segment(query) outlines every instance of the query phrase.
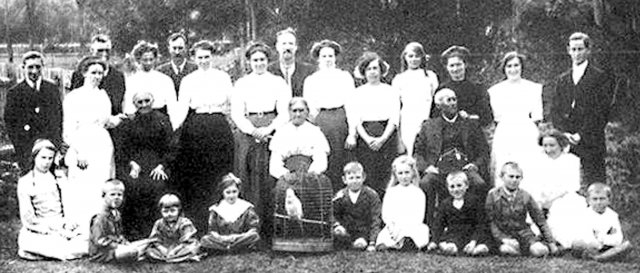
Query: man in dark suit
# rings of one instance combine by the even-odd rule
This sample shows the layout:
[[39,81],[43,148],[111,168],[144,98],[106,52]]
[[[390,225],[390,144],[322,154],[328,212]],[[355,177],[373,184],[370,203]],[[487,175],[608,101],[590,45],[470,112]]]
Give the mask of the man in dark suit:
[[572,61],[572,68],[559,76],[553,96],[550,109],[550,117],[554,127],[566,133],[572,145],[572,151],[580,157],[583,171],[583,184],[588,185],[597,182],[605,182],[606,178],[605,171],[605,161],[606,151],[604,129],[607,123],[612,100],[613,81],[612,77],[589,62],[591,43],[589,36],[583,33],[577,32],[570,36],[567,49]]
[[26,74],[24,80],[8,90],[4,119],[10,139],[13,143],[19,165],[25,171],[29,170],[30,154],[34,141],[40,138],[50,139],[58,148],[62,142],[62,108],[59,87],[49,81],[42,78],[42,72],[44,64],[42,53],[31,51],[24,54],[23,59],[23,68]]
[[178,98],[180,85],[182,78],[194,71],[198,68],[196,64],[188,60],[188,52],[186,47],[187,41],[186,37],[181,33],[174,33],[169,36],[167,40],[170,59],[171,60],[157,67],[157,70],[170,77],[173,81],[176,94],[176,98]]
[[305,78],[315,71],[314,67],[305,63],[296,61],[295,56],[298,48],[296,35],[294,30],[288,27],[287,29],[280,31],[276,34],[276,49],[278,52],[279,60],[270,64],[268,68],[268,71],[275,75],[283,77],[292,90],[292,97],[301,97],[303,94],[303,86]]
[[[111,115],[116,115],[122,113],[122,105],[125,92],[125,81],[124,74],[108,63],[112,46],[110,38],[105,35],[97,35],[92,38],[91,53],[92,55],[101,57],[108,66],[99,88],[104,89],[110,99],[112,108]],[[74,71],[72,75],[71,86],[71,90],[81,87],[84,83],[84,78],[79,71]]]
[[461,170],[465,172],[469,180],[469,191],[482,200],[485,196],[490,186],[486,184],[482,176],[486,177],[489,158],[489,146],[478,120],[464,117],[459,114],[456,94],[453,90],[445,88],[438,91],[434,98],[441,115],[425,121],[417,137],[414,152],[417,159],[418,170],[425,173],[420,182],[420,186],[427,196],[426,217],[427,226],[433,223],[436,204],[449,195],[447,189],[445,178],[450,172]]

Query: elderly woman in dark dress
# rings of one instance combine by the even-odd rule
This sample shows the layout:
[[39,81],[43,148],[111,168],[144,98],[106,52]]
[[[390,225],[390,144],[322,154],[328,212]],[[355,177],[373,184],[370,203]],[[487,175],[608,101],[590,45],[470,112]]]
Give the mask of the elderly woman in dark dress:
[[125,232],[131,238],[136,240],[147,236],[150,232],[157,215],[156,202],[166,189],[169,171],[166,167],[176,154],[173,144],[173,132],[169,117],[158,110],[152,108],[154,97],[148,92],[138,92],[133,97],[133,103],[137,110],[132,120],[125,121],[122,127],[122,138],[121,143],[124,166],[118,168],[119,177],[124,181],[127,191],[127,198],[123,210],[123,220]]

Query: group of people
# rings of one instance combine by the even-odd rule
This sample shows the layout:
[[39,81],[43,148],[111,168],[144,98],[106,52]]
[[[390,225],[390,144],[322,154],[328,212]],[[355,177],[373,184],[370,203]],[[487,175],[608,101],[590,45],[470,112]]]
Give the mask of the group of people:
[[[5,121],[21,167],[26,171],[17,188],[24,227],[19,236],[20,257],[70,259],[83,255],[76,247],[68,253],[51,251],[56,244],[88,242],[91,256],[99,261],[146,257],[168,261],[200,260],[202,248],[220,251],[251,247],[261,240],[268,243],[273,230],[273,190],[276,180],[298,179],[290,173],[299,172],[328,177],[336,193],[334,234],[349,245],[364,249],[411,248],[477,255],[496,249],[505,254],[531,253],[538,256],[555,251],[558,244],[564,248],[586,249],[589,257],[600,257],[592,251],[610,247],[618,253],[630,248],[627,241],[623,243],[616,213],[609,213],[611,230],[620,240],[588,244],[573,231],[577,225],[566,217],[590,207],[601,216],[608,205],[590,201],[592,196],[610,198],[610,189],[604,185],[604,133],[611,101],[611,77],[587,62],[592,42],[585,33],[572,33],[567,49],[573,63],[572,69],[559,77],[554,91],[548,120],[555,129],[541,133],[537,125],[542,121],[542,85],[522,78],[526,57],[516,52],[507,53],[500,63],[506,79],[487,90],[467,77],[469,50],[461,46],[451,46],[441,56],[449,78],[442,83],[427,65],[429,57],[420,43],[410,42],[400,55],[401,71],[389,84],[385,83],[390,65],[374,52],[363,52],[353,73],[338,69],[337,58],[343,50],[337,42],[326,40],[315,43],[309,52],[317,68],[296,60],[297,44],[295,32],[289,28],[276,33],[277,62],[269,46],[260,42],[252,43],[244,53],[251,70],[234,83],[228,74],[213,67],[212,58],[218,53],[214,44],[204,39],[187,50],[187,38],[178,32],[167,39],[170,61],[157,67],[159,46],[142,40],[132,50],[136,70],[124,74],[108,62],[112,44],[105,34],[92,38],[91,55],[82,59],[72,78],[71,90],[62,100],[57,87],[41,77],[45,57],[39,52],[27,52],[23,57],[26,79],[8,91]],[[27,234],[51,237],[51,245],[39,248]],[[491,149],[484,130],[497,123]],[[527,213],[539,228],[541,236],[528,231]],[[582,185],[589,186],[587,199],[576,193]],[[33,229],[34,223],[42,224],[46,230]],[[207,210],[203,204],[215,204]]]

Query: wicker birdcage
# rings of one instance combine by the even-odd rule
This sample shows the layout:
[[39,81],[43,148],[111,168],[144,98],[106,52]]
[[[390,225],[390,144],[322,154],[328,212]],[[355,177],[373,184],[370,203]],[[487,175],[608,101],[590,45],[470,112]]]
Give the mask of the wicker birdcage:
[[294,171],[278,181],[274,190],[274,230],[272,246],[273,250],[280,251],[303,252],[324,252],[333,250],[333,237],[331,225],[333,214],[332,197],[333,193],[331,181],[324,175],[306,173],[310,161],[309,157],[296,156],[286,161],[287,168]]

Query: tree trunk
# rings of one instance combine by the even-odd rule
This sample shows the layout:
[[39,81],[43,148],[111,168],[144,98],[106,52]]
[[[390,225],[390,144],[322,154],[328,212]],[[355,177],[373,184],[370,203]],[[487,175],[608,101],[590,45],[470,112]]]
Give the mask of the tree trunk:
[[25,0],[26,8],[26,13],[28,29],[28,33],[29,49],[33,49],[35,30],[36,26],[35,25],[35,0]]

